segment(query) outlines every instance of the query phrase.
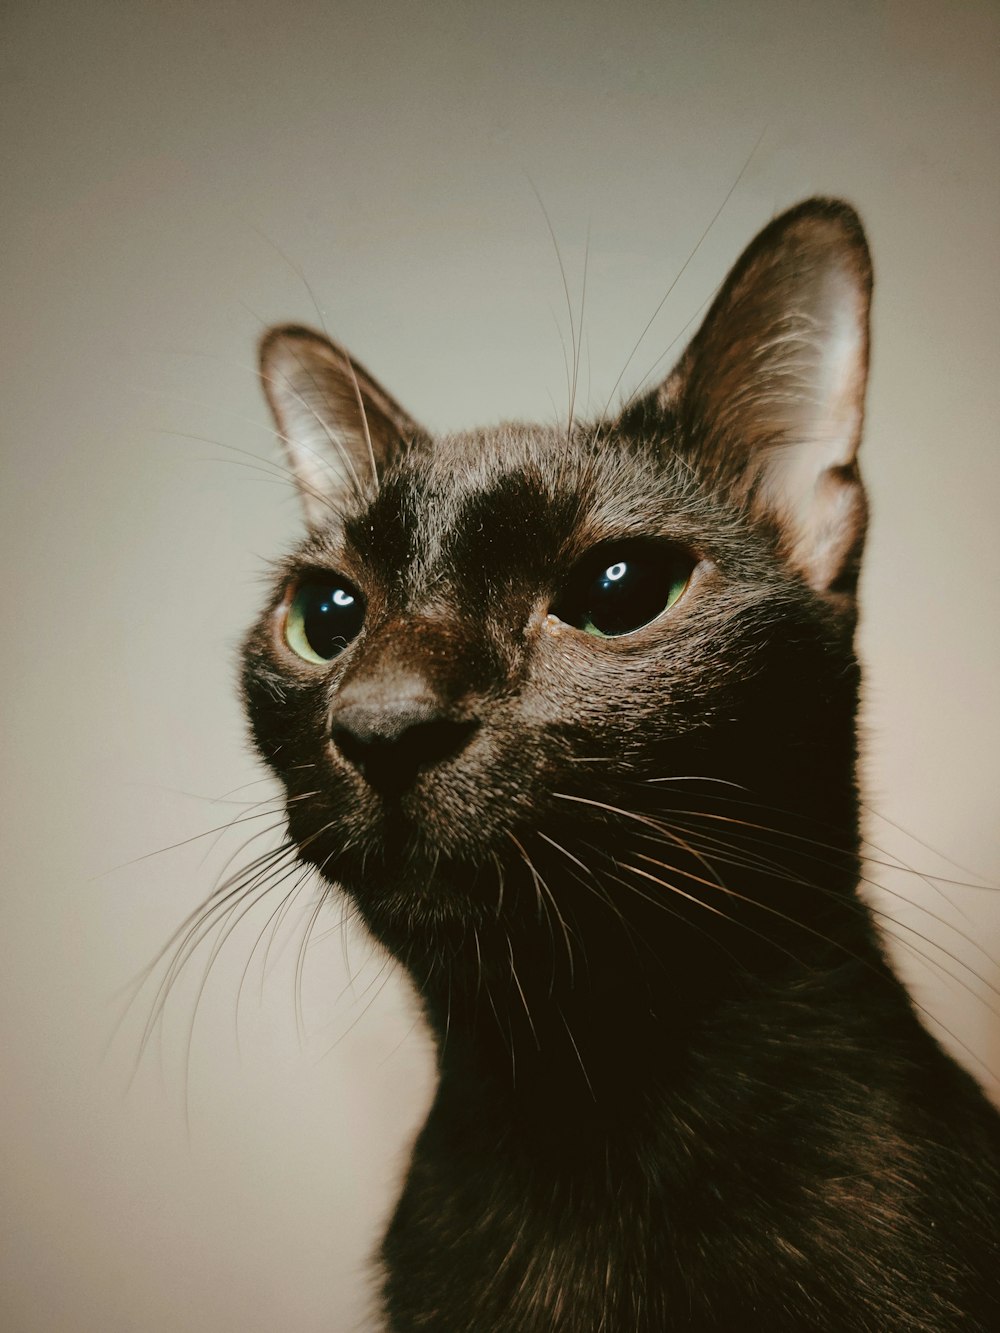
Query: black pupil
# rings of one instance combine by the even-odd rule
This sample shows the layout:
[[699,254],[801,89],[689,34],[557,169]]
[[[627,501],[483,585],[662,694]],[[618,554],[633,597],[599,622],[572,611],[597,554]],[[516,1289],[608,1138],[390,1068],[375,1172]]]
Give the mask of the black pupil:
[[602,570],[590,587],[588,619],[596,630],[609,635],[622,634],[638,628],[653,619],[665,607],[669,591],[669,585],[665,588],[657,570],[650,567],[649,563],[633,559],[615,561]]
[[303,632],[309,645],[318,656],[328,660],[341,652],[359,633],[364,619],[364,604],[360,595],[348,585],[315,582],[303,584],[295,595],[301,612]]
[[654,620],[668,607],[685,582],[691,566],[679,551],[627,550],[620,552],[611,551],[596,564],[591,563],[574,578],[560,614],[567,622],[593,633],[609,636],[617,636],[633,632]]

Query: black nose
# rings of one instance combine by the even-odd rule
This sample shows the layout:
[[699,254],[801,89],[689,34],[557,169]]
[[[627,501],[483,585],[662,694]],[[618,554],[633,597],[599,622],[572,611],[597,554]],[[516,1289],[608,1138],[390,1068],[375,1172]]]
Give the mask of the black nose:
[[418,773],[439,763],[461,750],[478,726],[476,719],[456,719],[442,715],[437,702],[408,699],[397,701],[348,703],[334,710],[331,716],[330,737],[334,746],[372,786],[384,794],[398,794],[412,785]]

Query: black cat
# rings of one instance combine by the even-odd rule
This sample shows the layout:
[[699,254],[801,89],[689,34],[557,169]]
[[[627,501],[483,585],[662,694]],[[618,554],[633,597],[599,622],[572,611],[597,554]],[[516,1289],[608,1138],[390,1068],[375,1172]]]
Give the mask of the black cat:
[[352,898],[373,935],[409,969],[437,1041],[440,1083],[383,1246],[385,1316],[393,1333],[665,1333],[669,1330],[1000,1330],[1000,1121],[977,1087],[921,1027],[860,900],[855,722],[860,677],[852,645],[866,506],[857,466],[868,354],[869,254],[856,214],[841,202],[812,200],[777,218],[740,258],[679,365],[661,386],[611,419],[559,428],[513,425],[433,440],[342,350],[302,327],[271,330],[261,346],[264,385],[305,503],[310,535],[282,567],[270,603],[245,644],[244,691],[257,748],[288,789],[288,822],[302,859]]

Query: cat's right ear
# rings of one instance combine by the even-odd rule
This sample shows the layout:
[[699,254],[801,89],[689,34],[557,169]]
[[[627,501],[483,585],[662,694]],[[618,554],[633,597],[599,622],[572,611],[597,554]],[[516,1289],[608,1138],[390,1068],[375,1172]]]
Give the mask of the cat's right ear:
[[776,218],[746,249],[721,287],[703,323],[672,375],[633,410],[641,419],[673,423],[677,448],[726,500],[766,521],[778,536],[783,556],[817,592],[840,600],[853,598],[865,530],[866,504],[856,461],[861,434],[868,363],[868,325],[872,278],[870,257],[861,224],[853,209],[838,200],[810,199]]
[[260,343],[259,362],[262,383],[311,527],[321,527],[342,510],[347,497],[365,495],[377,488],[379,475],[394,454],[422,433],[408,415],[345,350],[309,328],[290,325],[269,329]]

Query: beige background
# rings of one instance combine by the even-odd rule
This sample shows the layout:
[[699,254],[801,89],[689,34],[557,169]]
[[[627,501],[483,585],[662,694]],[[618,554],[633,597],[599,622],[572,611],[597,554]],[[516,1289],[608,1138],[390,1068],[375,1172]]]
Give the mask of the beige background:
[[[741,246],[778,209],[814,191],[846,195],[863,210],[878,266],[874,369],[865,457],[875,516],[864,587],[868,779],[872,841],[915,867],[966,880],[939,852],[999,884],[998,629],[998,6],[994,3],[759,3],[480,4],[44,3],[3,7],[3,485],[4,874],[0,905],[2,1052],[0,1327],[14,1331],[333,1330],[367,1328],[365,1263],[430,1086],[428,1053],[402,985],[330,909],[306,954],[298,1016],[296,961],[312,901],[293,904],[266,959],[257,948],[237,1007],[242,970],[277,898],[262,900],[209,967],[205,948],[173,991],[143,1059],[136,1060],[155,986],[125,1009],[126,987],[213,884],[250,834],[275,822],[247,804],[270,795],[246,748],[234,688],[235,647],[256,603],[264,560],[293,538],[299,518],[292,494],[255,462],[277,457],[252,370],[252,343],[269,320],[318,320],[302,271],[330,328],[433,428],[563,411],[566,322],[557,264],[531,183],[546,201],[577,302],[589,232],[582,396],[600,406],[650,314],[749,159],[745,173],[624,375],[631,389],[701,306]],[[927,888],[915,875],[875,866],[888,910],[934,967],[907,953],[922,999],[981,1077],[1000,1071],[1000,1025],[974,972],[997,984],[998,894],[987,889]],[[243,818],[219,843],[199,834]]]

